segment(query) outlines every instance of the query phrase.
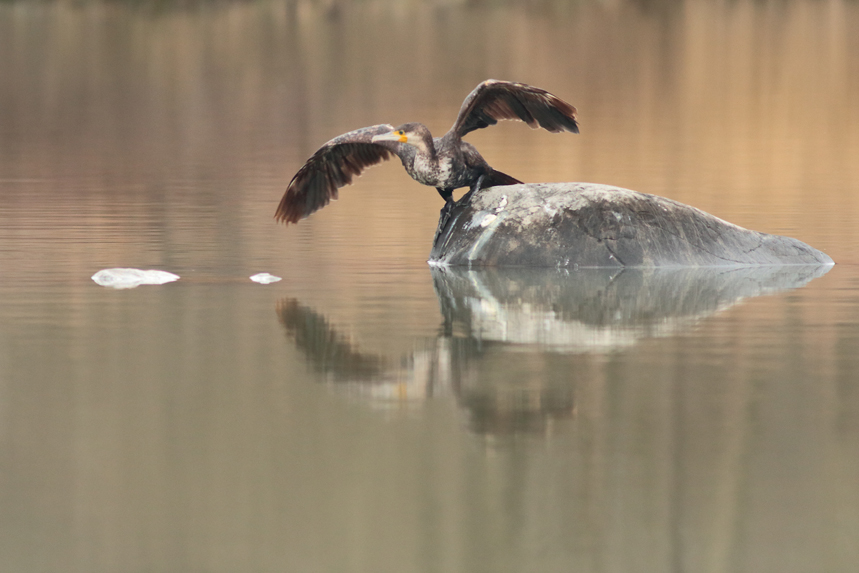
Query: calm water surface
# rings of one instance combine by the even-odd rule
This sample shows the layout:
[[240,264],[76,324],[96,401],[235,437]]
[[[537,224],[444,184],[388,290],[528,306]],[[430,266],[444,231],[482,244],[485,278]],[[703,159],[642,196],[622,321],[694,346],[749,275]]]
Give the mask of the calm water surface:
[[[120,4],[0,3],[0,568],[6,571],[451,571],[474,572],[854,571],[859,558],[859,93],[859,5],[847,0],[760,2],[737,1],[479,5],[399,3],[227,3],[172,11]],[[412,182],[396,162],[373,168],[329,207],[291,228],[275,225],[273,211],[291,175],[322,142],[344,131],[381,122],[422,121],[439,134],[450,126],[465,94],[488,77],[525,81],[549,89],[580,108],[581,135],[554,135],[509,123],[468,136],[495,167],[527,181],[597,181],[671,197],[755,230],[794,236],[824,250],[839,263],[832,269],[720,269],[716,271],[440,272],[425,263],[441,204],[436,192]],[[101,268],[159,268],[182,276],[179,282],[122,291],[99,287],[88,278]],[[263,270],[285,278],[272,286],[254,285],[247,277]]]

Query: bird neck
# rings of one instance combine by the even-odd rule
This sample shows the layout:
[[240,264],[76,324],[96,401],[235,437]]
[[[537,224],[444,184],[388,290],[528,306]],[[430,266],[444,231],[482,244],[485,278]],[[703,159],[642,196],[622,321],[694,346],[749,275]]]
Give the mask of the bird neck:
[[435,164],[438,161],[437,152],[433,139],[430,133],[427,130],[415,143],[414,148],[416,149],[417,155],[421,156],[424,160]]

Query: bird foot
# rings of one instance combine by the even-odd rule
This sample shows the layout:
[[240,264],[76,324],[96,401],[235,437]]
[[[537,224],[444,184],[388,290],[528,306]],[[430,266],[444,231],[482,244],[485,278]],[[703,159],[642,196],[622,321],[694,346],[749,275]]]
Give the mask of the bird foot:
[[472,195],[476,193],[481,189],[483,181],[484,181],[485,175],[481,175],[475,183],[471,188],[459,201],[469,201]]
[[433,246],[437,242],[447,224],[451,214],[455,202],[450,197],[440,211],[440,217],[436,233],[433,242]]

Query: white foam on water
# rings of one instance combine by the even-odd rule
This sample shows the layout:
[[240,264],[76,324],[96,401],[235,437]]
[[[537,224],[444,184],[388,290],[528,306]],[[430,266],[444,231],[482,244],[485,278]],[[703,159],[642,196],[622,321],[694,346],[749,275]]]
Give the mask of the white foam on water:
[[250,277],[250,280],[262,284],[268,284],[280,281],[283,278],[272,275],[268,273],[259,273]]
[[159,285],[179,280],[179,276],[165,271],[157,270],[143,270],[131,268],[113,268],[100,270],[91,277],[93,281],[101,286],[118,289],[123,289],[134,288],[141,285]]

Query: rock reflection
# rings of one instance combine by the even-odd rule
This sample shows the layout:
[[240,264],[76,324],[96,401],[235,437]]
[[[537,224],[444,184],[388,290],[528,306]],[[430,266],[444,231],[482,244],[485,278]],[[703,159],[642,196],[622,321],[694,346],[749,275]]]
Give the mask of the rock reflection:
[[698,322],[749,298],[799,287],[830,270],[828,266],[763,267],[694,269],[592,269],[573,271],[521,269],[489,269],[477,270],[434,268],[432,274],[443,317],[438,337],[414,340],[414,350],[398,359],[361,351],[358,345],[331,325],[325,317],[294,299],[283,299],[277,306],[278,317],[299,351],[335,390],[368,399],[373,405],[385,407],[415,404],[434,396],[452,396],[468,414],[470,430],[484,435],[541,434],[549,431],[553,421],[571,417],[575,414],[575,388],[578,380],[591,375],[591,356],[625,350],[645,338],[673,335],[687,331]]
[[663,336],[681,332],[701,319],[726,309],[744,299],[799,287],[828,271],[828,266],[764,266],[754,267],[615,269],[583,269],[579,271],[518,269],[484,271],[437,268],[432,271],[444,318],[444,332],[448,335],[459,333],[482,341],[491,340],[513,345],[535,345],[541,349],[568,353],[609,351],[633,345],[643,337]]

